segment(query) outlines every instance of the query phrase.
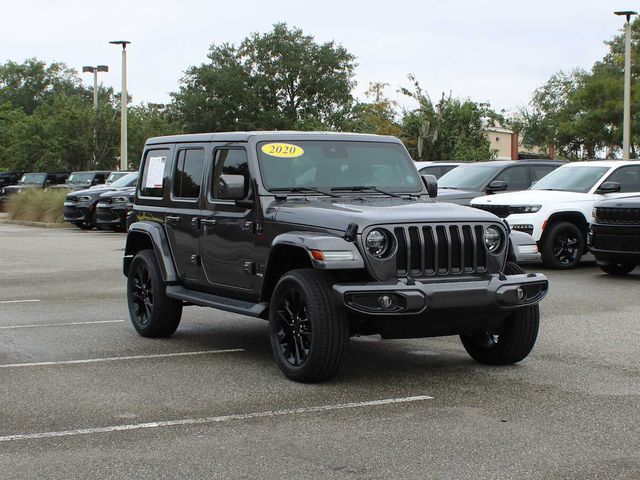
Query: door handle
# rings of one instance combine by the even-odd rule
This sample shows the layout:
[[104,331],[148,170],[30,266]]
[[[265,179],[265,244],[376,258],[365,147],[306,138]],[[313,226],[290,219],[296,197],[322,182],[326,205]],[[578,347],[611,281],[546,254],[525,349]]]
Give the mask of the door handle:
[[203,232],[208,232],[213,229],[213,225],[214,227],[217,223],[217,220],[213,219],[203,218],[204,219],[200,219],[200,224],[202,227]]
[[179,216],[171,216],[167,215],[166,217],[165,215],[165,223],[174,224],[178,223],[181,219],[181,217]]

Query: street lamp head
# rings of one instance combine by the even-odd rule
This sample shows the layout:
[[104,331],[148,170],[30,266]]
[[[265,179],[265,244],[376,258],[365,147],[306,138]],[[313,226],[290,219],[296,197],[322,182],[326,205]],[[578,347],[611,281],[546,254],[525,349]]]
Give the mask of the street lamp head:
[[108,72],[109,70],[108,66],[104,65],[98,65],[96,68],[98,72]]
[[636,11],[615,11],[614,14],[620,16],[622,16],[626,17],[627,22],[630,21],[630,17],[638,14],[637,13]]
[[82,68],[82,72],[85,73],[93,73],[95,70],[95,68],[91,66],[83,66]]
[[123,49],[123,50],[127,48],[125,47],[132,42],[124,40],[123,40],[119,40],[115,41],[111,41],[108,43],[112,44],[121,45]]

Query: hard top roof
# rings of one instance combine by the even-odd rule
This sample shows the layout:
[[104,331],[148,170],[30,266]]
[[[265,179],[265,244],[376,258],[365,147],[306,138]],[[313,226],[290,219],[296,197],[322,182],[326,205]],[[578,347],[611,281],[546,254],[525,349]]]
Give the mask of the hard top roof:
[[206,133],[177,135],[149,138],[146,143],[148,145],[154,144],[175,143],[206,142],[216,141],[223,142],[246,142],[250,139],[261,140],[324,140],[357,141],[388,142],[401,143],[397,137],[368,134],[335,132],[301,131],[250,131],[248,132],[228,132]]
[[623,165],[640,165],[640,160],[596,160],[592,161],[585,161],[571,162],[564,166],[586,167],[593,166],[611,167],[615,167]]

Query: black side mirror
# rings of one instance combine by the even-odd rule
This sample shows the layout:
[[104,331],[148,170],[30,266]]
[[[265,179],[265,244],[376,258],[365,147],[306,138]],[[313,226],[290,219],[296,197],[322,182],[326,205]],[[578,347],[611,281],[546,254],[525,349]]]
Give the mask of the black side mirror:
[[601,186],[597,189],[596,193],[602,194],[611,193],[615,193],[620,192],[621,188],[621,186],[619,182],[609,181],[602,183]]
[[487,194],[488,193],[493,193],[501,191],[506,191],[508,187],[507,183],[505,181],[495,180],[491,182],[490,183],[486,189]]
[[430,198],[436,198],[438,193],[438,185],[436,177],[434,175],[430,175],[421,175],[422,180],[427,190],[428,194]]
[[246,198],[245,181],[245,177],[242,175],[226,175],[222,174],[219,179],[217,198],[229,200],[240,200]]

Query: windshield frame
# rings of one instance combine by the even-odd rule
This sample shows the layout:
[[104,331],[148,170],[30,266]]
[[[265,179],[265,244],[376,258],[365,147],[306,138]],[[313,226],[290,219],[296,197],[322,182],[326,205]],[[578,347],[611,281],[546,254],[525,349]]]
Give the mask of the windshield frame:
[[[300,145],[304,146],[305,143],[347,144],[368,145],[379,145],[384,148],[396,148],[406,164],[407,174],[415,175],[416,183],[414,187],[404,186],[374,185],[384,190],[403,195],[425,195],[425,187],[411,157],[402,143],[398,141],[388,141],[324,138],[301,138],[293,134],[291,138],[260,138],[253,142],[253,152],[255,156],[257,172],[260,179],[261,194],[270,195],[279,194],[306,196],[315,195],[325,195],[321,192],[286,191],[287,185],[269,185],[265,176],[265,168],[263,164],[261,147],[270,143],[282,143]],[[367,196],[369,195],[380,196],[385,194],[371,190],[364,191],[360,190],[356,191],[348,190],[349,185],[343,190],[341,185],[334,184],[330,185],[318,185],[314,182],[310,185],[290,185],[294,190],[298,187],[306,187],[310,186],[322,190],[330,191],[337,186],[340,196],[347,195]]]
[[[596,190],[605,178],[616,169],[612,166],[592,165],[585,165],[581,163],[579,164],[568,164],[557,168],[542,178],[528,189],[532,191],[560,191],[567,192],[588,194]],[[601,170],[600,174],[593,182],[588,189],[578,189],[556,188],[552,188],[552,185],[545,188],[540,188],[541,183],[545,187],[545,180],[549,177],[553,180],[555,176],[560,176],[565,172],[570,170],[574,171],[587,170]]]

